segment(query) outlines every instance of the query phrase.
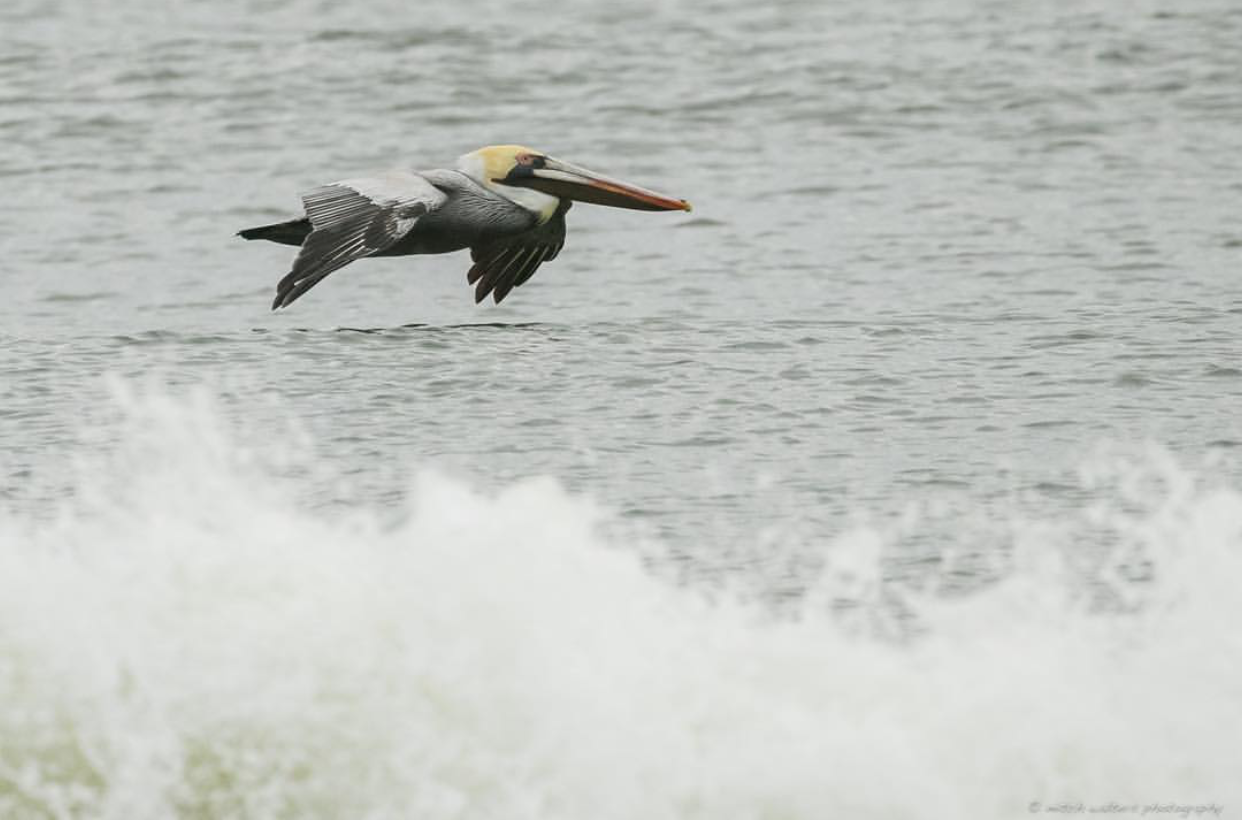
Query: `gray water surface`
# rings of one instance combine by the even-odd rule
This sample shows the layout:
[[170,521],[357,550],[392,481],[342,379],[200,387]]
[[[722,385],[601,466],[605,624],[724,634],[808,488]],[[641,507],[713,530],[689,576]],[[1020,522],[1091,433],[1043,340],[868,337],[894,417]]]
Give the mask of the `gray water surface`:
[[[495,487],[529,475],[551,475],[707,564],[749,549],[765,531],[796,542],[831,536],[857,514],[888,514],[930,496],[977,508],[999,500],[1055,508],[1075,493],[1073,467],[1102,441],[1155,441],[1192,463],[1242,444],[1240,330],[1242,319],[1242,9],[1233,3],[777,2],[586,4],[281,2],[87,4],[10,0],[0,7],[0,340],[0,499],[35,510],[72,494],[71,461],[104,441],[82,433],[108,421],[106,373],[206,388],[253,441],[280,440],[297,418],[332,476],[303,493],[311,509],[396,502],[411,470],[431,465]],[[291,261],[291,248],[236,240],[235,230],[296,214],[298,190],[388,167],[445,167],[460,154],[496,142],[518,142],[695,202],[693,214],[649,214],[576,206],[564,253],[501,306],[472,304],[465,255],[367,260],[335,274],[286,312],[268,312],[273,287]]]

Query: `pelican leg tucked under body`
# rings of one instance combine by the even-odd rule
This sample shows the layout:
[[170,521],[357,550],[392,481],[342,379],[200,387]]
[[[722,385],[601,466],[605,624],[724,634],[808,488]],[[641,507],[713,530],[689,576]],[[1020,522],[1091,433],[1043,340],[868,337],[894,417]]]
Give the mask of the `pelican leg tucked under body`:
[[466,277],[475,287],[476,304],[491,293],[496,304],[530,278],[540,265],[555,258],[564,244],[565,216],[573,201],[640,210],[691,210],[689,203],[591,172],[519,145],[488,146],[459,158],[455,170],[395,171],[373,178],[350,179],[312,189],[302,195],[306,216],[289,221],[243,230],[238,234],[246,239],[261,239],[302,247],[290,271],[279,283],[272,309],[287,307],[329,274],[363,257],[445,253],[470,248],[474,264]]

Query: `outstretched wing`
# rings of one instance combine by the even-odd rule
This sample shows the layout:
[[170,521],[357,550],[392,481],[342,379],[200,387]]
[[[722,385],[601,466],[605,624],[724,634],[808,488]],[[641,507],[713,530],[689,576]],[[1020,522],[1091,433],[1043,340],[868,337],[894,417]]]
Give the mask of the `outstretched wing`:
[[312,229],[304,241],[291,271],[279,282],[272,310],[288,306],[325,277],[351,262],[389,248],[411,230],[419,217],[443,204],[447,196],[419,174],[407,172],[392,172],[380,178],[347,180],[319,187],[306,192],[302,197]]
[[548,221],[528,231],[483,245],[472,247],[471,253],[474,264],[467,274],[468,283],[476,284],[475,301],[480,302],[491,292],[497,305],[516,287],[527,281],[541,264],[556,258],[564,243],[565,233],[565,214],[573,203],[565,198]]

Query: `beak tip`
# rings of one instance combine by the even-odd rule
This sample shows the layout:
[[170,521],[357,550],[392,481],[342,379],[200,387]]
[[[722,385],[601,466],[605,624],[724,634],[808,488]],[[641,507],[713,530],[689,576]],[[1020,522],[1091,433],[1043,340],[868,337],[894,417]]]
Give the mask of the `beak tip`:
[[693,210],[693,206],[689,201],[685,200],[681,200],[681,206],[684,211],[688,213]]

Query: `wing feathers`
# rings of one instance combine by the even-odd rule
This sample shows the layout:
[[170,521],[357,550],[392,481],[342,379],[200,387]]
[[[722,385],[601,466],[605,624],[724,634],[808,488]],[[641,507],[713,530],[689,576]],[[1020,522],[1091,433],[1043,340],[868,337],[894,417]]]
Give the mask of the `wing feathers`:
[[312,230],[305,240],[291,272],[278,283],[273,309],[286,307],[329,274],[352,262],[388,248],[412,229],[420,216],[441,204],[445,198],[444,194],[419,175],[395,172],[379,180],[351,180],[312,189],[302,196]]
[[468,284],[475,284],[478,279],[486,272],[489,267],[495,264],[506,254],[512,250],[512,246],[501,247],[475,264],[469,271],[467,275]]
[[499,304],[508,294],[512,289],[528,279],[534,272],[546,254],[545,246],[535,246],[521,256],[519,261],[508,269],[498,282],[493,294],[495,302]]
[[522,269],[518,274],[514,282],[514,287],[519,287],[527,281],[544,261],[548,261],[555,256],[555,251],[548,246],[541,246],[537,251],[525,264]]
[[537,250],[537,248],[518,248],[513,254],[503,270],[498,273],[494,281],[493,296],[495,304],[499,304],[512,289],[514,281],[529,259]]
[[476,304],[480,302],[491,292],[496,288],[505,274],[523,254],[525,249],[520,246],[512,246],[504,251],[484,272],[476,287],[475,296]]
[[467,283],[475,285],[475,302],[481,302],[490,292],[496,304],[503,301],[513,289],[528,281],[542,263],[555,259],[564,244],[565,229],[564,216],[571,204],[569,200],[563,200],[556,213],[544,224],[519,235],[492,244],[472,248],[472,257],[475,263],[467,273]]

